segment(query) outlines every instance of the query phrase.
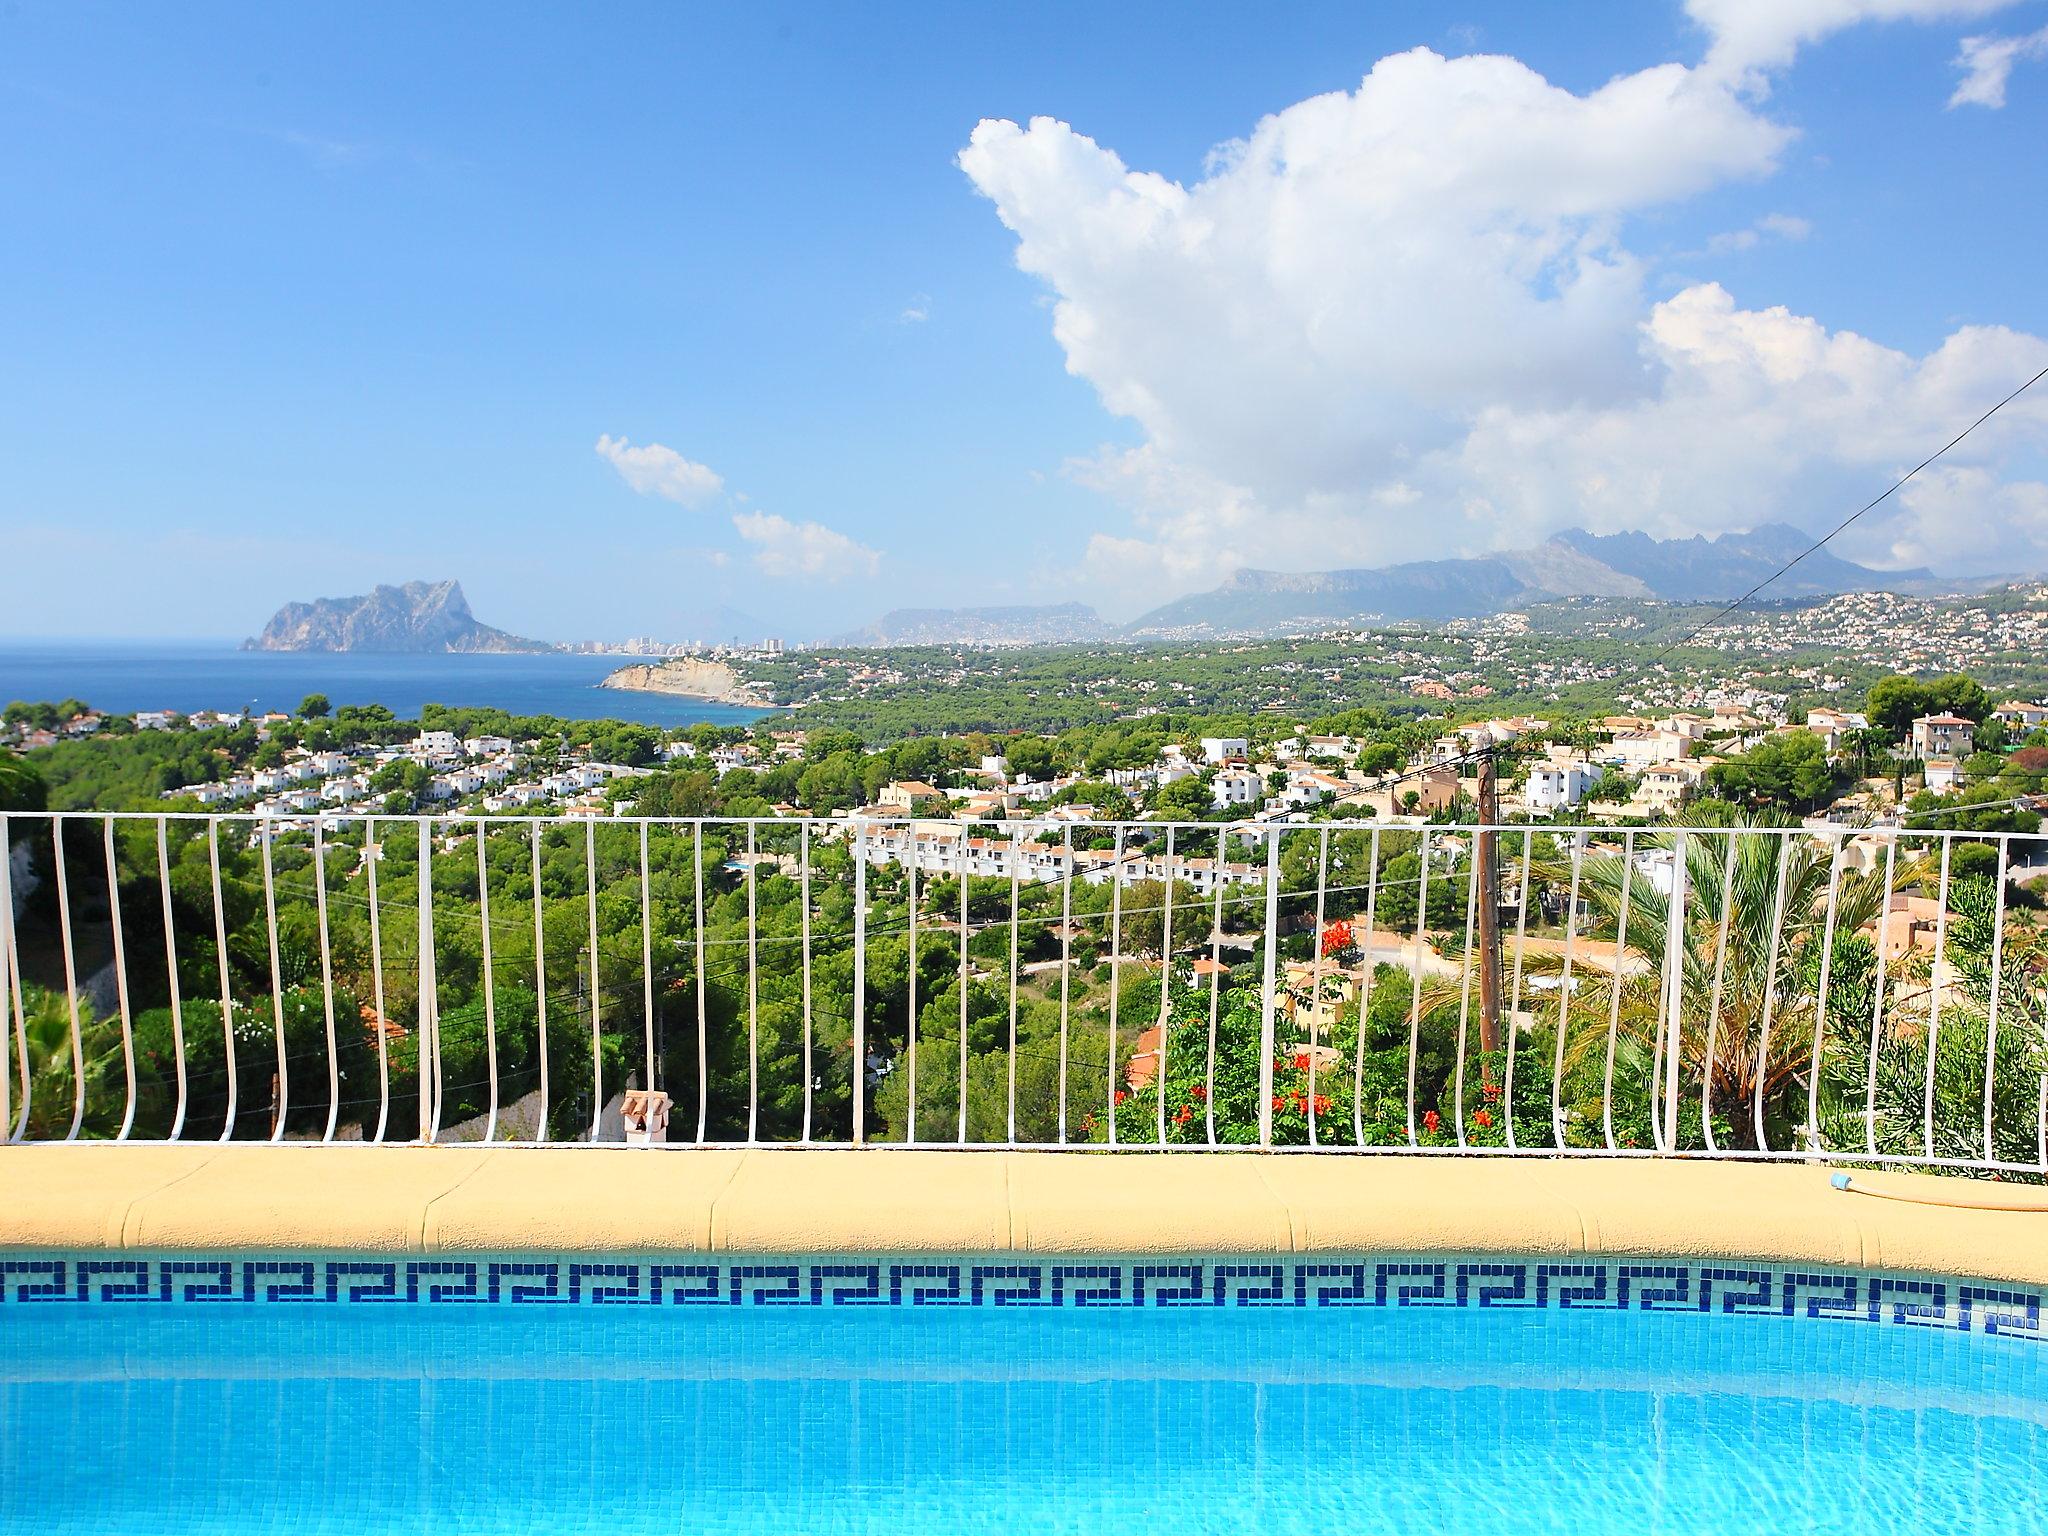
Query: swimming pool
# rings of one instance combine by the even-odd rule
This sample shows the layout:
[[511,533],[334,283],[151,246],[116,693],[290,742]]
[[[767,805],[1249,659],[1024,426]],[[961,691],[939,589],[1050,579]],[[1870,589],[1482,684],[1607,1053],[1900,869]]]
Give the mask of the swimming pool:
[[2020,1532],[2048,1529],[2038,1483],[2048,1460],[2048,1352],[2034,1290],[1942,1279],[1727,1263],[1567,1262],[1419,1255],[1294,1260],[971,1257],[356,1258],[16,1256],[0,1264],[0,1529],[51,1532],[452,1531],[846,1533],[1483,1531],[1491,1533]]

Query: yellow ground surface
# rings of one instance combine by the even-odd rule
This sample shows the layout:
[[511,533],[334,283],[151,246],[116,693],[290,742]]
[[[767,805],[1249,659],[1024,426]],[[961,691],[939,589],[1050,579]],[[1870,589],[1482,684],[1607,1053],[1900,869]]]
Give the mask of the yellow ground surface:
[[[1827,1168],[1681,1162],[1219,1154],[883,1151],[118,1146],[106,1145],[0,1147],[0,1249],[525,1252],[585,1251],[1210,1253],[1447,1252],[1552,1255],[1719,1256],[1942,1273],[2048,1285],[2048,1212],[1960,1208],[1832,1190]],[[1855,1175],[1857,1187],[1930,1201],[2037,1200],[2048,1192],[1914,1175]]]

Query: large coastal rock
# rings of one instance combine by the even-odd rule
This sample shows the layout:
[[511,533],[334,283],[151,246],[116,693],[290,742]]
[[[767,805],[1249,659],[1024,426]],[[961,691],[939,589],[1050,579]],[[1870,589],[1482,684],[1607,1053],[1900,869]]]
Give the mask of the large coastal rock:
[[433,653],[464,652],[549,652],[556,647],[481,624],[472,614],[457,580],[437,582],[409,582],[401,586],[378,585],[369,595],[288,603],[280,609],[258,637],[245,641],[242,649],[273,651],[359,651]]

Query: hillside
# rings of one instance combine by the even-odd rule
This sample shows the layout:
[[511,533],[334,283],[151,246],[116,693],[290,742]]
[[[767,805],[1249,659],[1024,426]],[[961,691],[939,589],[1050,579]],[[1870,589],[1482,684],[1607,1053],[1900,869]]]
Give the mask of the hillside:
[[526,639],[481,623],[471,613],[458,581],[412,582],[396,587],[379,584],[368,595],[286,603],[258,636],[243,642],[243,650],[314,652],[347,651],[414,653],[482,652],[549,652],[556,648],[548,643]]

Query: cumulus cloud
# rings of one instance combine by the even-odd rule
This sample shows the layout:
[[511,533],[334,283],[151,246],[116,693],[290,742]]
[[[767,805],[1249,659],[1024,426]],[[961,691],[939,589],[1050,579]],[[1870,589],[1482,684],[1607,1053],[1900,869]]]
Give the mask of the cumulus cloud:
[[657,442],[636,447],[623,437],[614,439],[607,434],[599,437],[594,451],[611,463],[625,483],[639,494],[657,496],[690,507],[700,507],[715,498],[723,488],[723,478],[704,464],[698,463]]
[[1954,63],[1964,74],[1947,103],[1950,109],[1961,105],[1976,105],[1996,110],[2004,108],[2008,82],[2015,62],[2048,57],[2048,25],[2033,33],[2011,37],[1978,36],[1963,39]]
[[797,523],[774,514],[754,511],[738,514],[731,521],[741,538],[754,547],[754,564],[764,575],[834,581],[857,575],[875,576],[879,571],[880,553],[833,529],[812,521]]
[[1926,22],[1983,16],[2010,7],[2016,0],[1686,0],[1685,11],[1713,39],[1702,71],[1719,79],[1739,78],[1751,89],[1762,87],[1762,72],[1790,65],[1799,48],[1863,22]]
[[[1469,552],[1524,543],[1575,522],[1711,533],[1783,516],[1814,523],[1836,507],[1813,504],[1926,447],[1920,430],[1967,420],[2033,370],[2040,342],[1999,329],[1966,329],[1920,359],[1777,309],[1746,310],[1712,283],[1651,303],[1646,262],[1624,243],[1630,217],[1774,170],[1792,135],[1766,115],[1748,74],[1836,27],[1867,16],[1928,17],[1988,10],[1988,4],[1694,0],[1723,67],[1654,66],[1576,95],[1511,59],[1408,53],[1381,60],[1354,91],[1319,96],[1279,111],[1212,154],[1204,177],[1187,185],[1125,164],[1112,150],[1053,118],[980,123],[958,162],[1015,237],[1017,265],[1045,282],[1065,363],[1143,438],[1071,463],[1067,472],[1122,505],[1132,525],[1096,536],[1088,560],[1105,600],[1157,598],[1250,564],[1303,568]],[[1760,218],[1723,249],[1806,237],[1806,221],[1782,212]]]

